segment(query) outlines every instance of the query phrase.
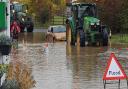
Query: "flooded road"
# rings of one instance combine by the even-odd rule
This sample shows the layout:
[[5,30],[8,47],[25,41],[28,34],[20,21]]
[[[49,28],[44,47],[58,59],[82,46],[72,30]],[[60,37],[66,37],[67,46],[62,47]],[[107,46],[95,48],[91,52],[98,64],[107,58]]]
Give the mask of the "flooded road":
[[[106,67],[107,59],[108,59],[111,52],[115,52],[116,56],[118,56],[119,61],[123,67],[123,68],[127,74],[128,72],[128,55],[127,49],[121,49],[123,48],[127,48],[127,45],[119,44],[115,44],[117,45],[112,44],[108,47],[86,47],[72,46],[66,45],[66,42],[62,42],[48,43],[48,48],[45,48],[45,43],[44,39],[45,35],[42,33],[23,33],[25,34],[20,34],[19,41],[18,55],[22,61],[30,67],[32,71],[32,75],[33,75],[36,82],[36,86],[32,89],[104,89],[103,84],[102,77],[104,73]],[[107,85],[107,89],[118,89],[118,83],[116,84],[109,84]],[[121,80],[121,89],[127,89],[126,80]]]

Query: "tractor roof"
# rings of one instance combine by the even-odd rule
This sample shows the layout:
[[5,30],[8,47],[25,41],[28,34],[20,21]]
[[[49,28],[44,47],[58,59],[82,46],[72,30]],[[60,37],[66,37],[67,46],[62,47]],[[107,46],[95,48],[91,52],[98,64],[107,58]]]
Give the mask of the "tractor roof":
[[72,3],[72,5],[76,6],[80,5],[78,6],[95,6],[97,4],[93,3]]
[[17,2],[13,2],[9,5],[24,5],[24,4]]
[[96,4],[94,3],[69,3],[66,5],[70,7],[71,6],[96,6]]

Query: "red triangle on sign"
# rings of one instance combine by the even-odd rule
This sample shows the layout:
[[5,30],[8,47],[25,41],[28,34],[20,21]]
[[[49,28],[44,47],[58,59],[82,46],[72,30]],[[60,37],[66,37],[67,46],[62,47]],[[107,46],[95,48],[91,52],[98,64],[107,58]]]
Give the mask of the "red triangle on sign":
[[116,80],[128,78],[127,77],[125,73],[117,59],[115,55],[113,54],[115,53],[111,53],[110,58],[109,58],[107,66],[103,77],[103,80]]

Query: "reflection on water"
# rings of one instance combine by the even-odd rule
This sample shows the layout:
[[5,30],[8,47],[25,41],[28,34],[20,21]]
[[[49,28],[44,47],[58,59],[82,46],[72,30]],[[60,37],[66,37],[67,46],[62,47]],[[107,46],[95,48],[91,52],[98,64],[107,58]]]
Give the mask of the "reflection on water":
[[21,43],[23,40],[28,43],[41,43],[45,41],[45,33],[40,33],[42,32],[36,33],[30,33],[24,32],[26,33],[20,33],[19,36],[19,42]]
[[[73,73],[73,82],[74,86],[73,89],[103,89],[103,86],[102,77],[105,70],[108,57],[105,57],[105,55],[99,56],[99,53],[103,53],[107,51],[109,52],[110,48],[109,47],[105,48],[107,47],[87,47],[83,48],[79,47],[75,47],[67,46],[67,52],[66,50],[67,58],[69,61],[70,59],[70,63],[69,65],[73,64],[72,65],[72,67],[70,67]],[[127,72],[127,69],[124,67],[128,67],[125,65],[128,64],[128,62],[126,59],[125,61],[119,60],[121,63],[126,72]],[[118,84],[113,85],[113,84],[111,85],[106,85],[108,86],[107,89],[117,89],[118,85],[117,87]],[[122,81],[121,89],[125,89],[127,88],[126,85],[126,81]],[[127,47],[125,46],[114,45],[113,48],[114,46],[117,50],[118,47]]]
[[[48,53],[44,53],[44,51],[43,51],[45,43],[44,44],[45,35],[42,33],[26,33],[24,34],[20,34],[19,42],[21,43],[18,50],[19,51],[19,55],[23,55],[24,59],[25,59],[24,62],[31,66],[33,75],[34,75],[34,79],[36,80],[36,87],[33,89],[103,89],[103,84],[102,77],[105,70],[107,60],[109,56],[105,56],[107,55],[105,54],[107,51],[108,55],[109,55],[111,51],[110,52],[110,47],[84,47],[82,48],[78,46],[72,46],[66,45],[66,43],[65,42],[61,42],[49,43],[48,46]],[[126,72],[127,74],[128,70],[128,60],[124,60],[120,58],[119,59],[119,60]],[[115,48],[117,49],[121,47],[126,49],[127,45],[118,44],[120,45],[114,44],[113,45],[112,43],[111,48]],[[107,89],[117,89],[118,85],[119,84],[114,84],[110,85],[107,85]],[[122,80],[121,83],[121,89],[126,89],[126,81]],[[26,43],[26,45],[22,45],[23,39]]]

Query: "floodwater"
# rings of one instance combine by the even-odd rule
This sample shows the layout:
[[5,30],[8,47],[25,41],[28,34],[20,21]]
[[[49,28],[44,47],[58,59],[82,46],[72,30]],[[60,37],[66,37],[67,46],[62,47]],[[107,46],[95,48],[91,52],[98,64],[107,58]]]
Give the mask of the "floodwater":
[[[44,34],[42,33],[23,33],[25,34],[20,34],[19,41],[18,55],[19,55],[21,60],[23,58],[24,63],[25,63],[31,68],[32,72],[32,74],[36,82],[35,87],[31,89],[104,89],[103,82],[102,78],[106,67],[107,61],[111,52],[115,52],[116,55],[118,59],[126,73],[127,75],[128,73],[128,52],[127,45],[125,44],[112,44],[108,47],[86,47],[72,46],[66,45],[66,42],[62,42],[48,43],[48,49],[44,40]],[[106,81],[111,84],[106,84],[106,89],[118,89],[118,83],[112,83],[115,82],[119,82],[117,81]],[[121,84],[120,89],[127,89],[127,84],[126,80],[121,80]]]

